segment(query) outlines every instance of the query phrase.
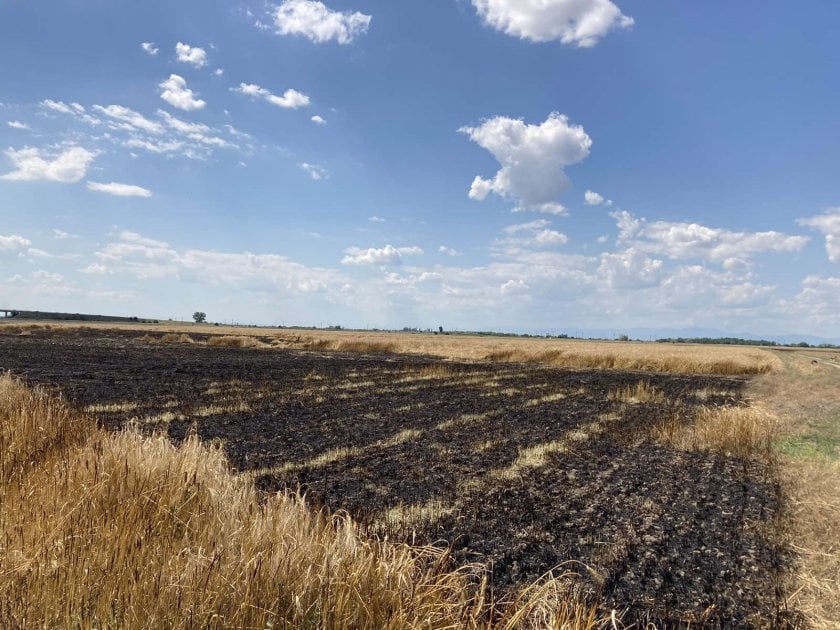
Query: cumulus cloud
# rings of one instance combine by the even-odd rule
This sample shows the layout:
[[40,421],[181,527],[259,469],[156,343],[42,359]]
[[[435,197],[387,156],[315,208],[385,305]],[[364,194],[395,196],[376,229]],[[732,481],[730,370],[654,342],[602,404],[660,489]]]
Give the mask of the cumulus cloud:
[[507,236],[494,242],[496,249],[500,246],[505,255],[517,257],[525,255],[532,250],[566,244],[569,240],[567,235],[549,228],[550,222],[544,219],[539,219],[534,221],[506,226],[503,230]]
[[370,216],[368,219],[369,222],[376,223],[385,223],[386,219],[376,216]]
[[732,307],[744,307],[757,306],[767,300],[774,290],[775,286],[755,283],[748,277],[728,271],[720,272],[709,269],[701,265],[688,265],[680,268],[662,282],[657,298],[660,303],[669,308],[717,310],[723,310]]
[[174,107],[187,111],[192,111],[204,108],[207,103],[203,100],[199,99],[187,85],[185,79],[180,76],[172,73],[170,77],[159,84],[161,98]]
[[152,193],[150,190],[134,185],[113,182],[109,183],[102,183],[87,181],[87,189],[92,191],[101,192],[117,196],[126,197],[151,197]]
[[460,255],[459,251],[453,248],[447,246],[441,245],[438,249],[439,253],[454,257]]
[[414,246],[410,247],[403,247],[397,248],[389,244],[381,248],[368,248],[350,247],[344,250],[345,255],[340,262],[346,265],[379,265],[383,266],[398,265],[402,263],[404,256],[414,256],[423,254],[423,250],[419,247]]
[[603,196],[596,192],[589,190],[587,190],[584,195],[585,203],[588,205],[595,206],[604,204],[606,200]]
[[652,286],[658,283],[662,277],[664,269],[664,262],[650,257],[646,254],[631,247],[623,251],[612,253],[603,253],[600,258],[599,272],[610,288],[619,289],[629,289]]
[[581,47],[592,47],[611,30],[630,28],[634,22],[632,18],[622,14],[619,8],[609,0],[472,0],[473,5],[486,24],[509,35],[536,42],[544,42],[558,40],[565,44]]
[[282,96],[275,95],[268,90],[258,85],[242,83],[237,87],[230,90],[254,98],[260,98],[278,107],[295,109],[309,105],[310,101],[308,96],[293,89],[286,90]]
[[53,238],[57,240],[62,240],[75,239],[80,237],[76,234],[74,234],[55,228],[52,230],[53,234]]
[[474,142],[491,153],[502,167],[491,180],[476,176],[469,191],[469,198],[483,201],[491,192],[517,203],[516,210],[529,210],[562,215],[565,210],[556,200],[569,186],[569,180],[565,173],[565,167],[583,161],[589,154],[592,141],[581,126],[570,125],[567,116],[554,112],[541,124],[527,124],[521,120],[500,116],[484,121],[479,127],[464,127],[458,130],[465,134]]
[[826,327],[832,327],[835,331],[840,322],[840,277],[829,277],[813,275],[808,275],[802,282],[800,291],[796,296],[793,302],[787,305],[786,310],[799,319],[806,319]]
[[95,158],[97,153],[78,146],[72,146],[61,150],[50,152],[44,152],[40,149],[32,147],[27,147],[17,150],[9,148],[5,153],[16,169],[1,176],[0,179],[11,181],[52,181],[64,183],[76,183],[85,177],[90,164]]
[[664,221],[648,222],[643,219],[637,219],[627,211],[612,213],[618,224],[621,240],[630,241],[638,250],[675,259],[698,259],[728,264],[731,268],[737,261],[746,259],[756,254],[768,252],[780,253],[798,251],[809,241],[808,237],[790,235],[775,231],[755,232],[739,232],[709,227],[695,223],[669,222]]
[[30,130],[30,126],[26,123],[14,120],[15,121],[7,121],[7,125],[11,128],[21,130]]
[[19,235],[10,235],[8,236],[0,235],[0,253],[16,253],[26,249],[31,245],[31,241]]
[[302,162],[298,166],[309,175],[311,179],[318,181],[328,178],[329,174],[328,171],[319,165]]
[[189,64],[199,68],[205,66],[207,63],[207,55],[205,50],[200,47],[194,47],[184,43],[178,42],[175,47],[176,57],[179,62]]
[[156,56],[159,52],[159,48],[157,48],[153,42],[142,42],[140,45],[145,52],[151,56]]
[[318,125],[325,125],[327,122],[324,118],[318,115],[314,115],[316,116],[312,116],[310,120],[314,123]]
[[569,238],[564,234],[554,230],[547,229],[539,232],[534,236],[534,242],[539,245],[547,246],[567,244]]
[[840,262],[840,208],[831,208],[823,214],[808,218],[798,219],[797,223],[801,225],[814,228],[820,231],[825,237],[825,245],[829,260],[832,262]]
[[286,0],[276,8],[273,15],[278,34],[303,36],[316,43],[322,43],[334,40],[340,44],[349,44],[357,37],[366,33],[372,17],[359,12],[342,12],[331,10],[322,2],[315,0]]

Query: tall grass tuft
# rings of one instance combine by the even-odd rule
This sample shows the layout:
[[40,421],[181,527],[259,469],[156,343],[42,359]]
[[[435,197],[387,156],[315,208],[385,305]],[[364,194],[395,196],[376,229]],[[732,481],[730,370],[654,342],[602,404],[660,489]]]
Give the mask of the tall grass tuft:
[[398,346],[394,343],[369,341],[351,340],[346,341],[342,341],[338,344],[336,349],[340,351],[364,353],[394,353],[398,352]]
[[693,422],[685,422],[684,412],[675,412],[674,416],[657,426],[653,432],[654,437],[671,445],[688,450],[709,450],[746,459],[771,457],[773,440],[776,434],[777,417],[759,403],[748,406],[704,406],[699,409]]
[[131,429],[112,434],[96,427],[93,420],[39,390],[30,390],[6,374],[0,378],[0,537],[0,627],[199,628],[448,628],[533,627],[582,628],[605,627],[592,608],[559,596],[559,585],[539,585],[501,611],[487,600],[486,582],[475,581],[468,570],[451,571],[445,552],[365,539],[350,519],[311,510],[300,496],[280,494],[261,501],[249,478],[232,474],[220,448],[203,445],[194,435],[177,447],[162,436],[145,436]]
[[261,348],[267,345],[255,337],[240,335],[224,335],[222,336],[211,336],[207,341],[207,345],[211,346],[220,347],[251,348]]

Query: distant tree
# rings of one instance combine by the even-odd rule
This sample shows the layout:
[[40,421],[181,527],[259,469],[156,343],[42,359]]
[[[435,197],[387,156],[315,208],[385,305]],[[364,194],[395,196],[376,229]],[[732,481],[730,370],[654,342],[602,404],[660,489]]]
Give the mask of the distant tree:
[[195,323],[204,323],[206,320],[206,313],[199,311],[197,311],[193,313],[192,317]]
[[629,341],[629,336],[626,334],[622,334],[617,337],[618,342],[619,341]]
[[443,326],[439,326],[439,333],[441,334],[445,333],[444,332]]

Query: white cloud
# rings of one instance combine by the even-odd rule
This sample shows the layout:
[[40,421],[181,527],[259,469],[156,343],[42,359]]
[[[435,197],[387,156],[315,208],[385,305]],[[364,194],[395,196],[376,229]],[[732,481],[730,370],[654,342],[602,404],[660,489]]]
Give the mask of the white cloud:
[[630,289],[651,286],[657,284],[661,280],[664,270],[664,264],[662,260],[654,259],[643,253],[631,247],[624,251],[601,254],[599,272],[611,289]]
[[767,299],[776,287],[769,285],[755,284],[747,277],[727,271],[723,272],[712,271],[701,265],[691,265],[682,267],[662,282],[656,299],[665,307],[687,310],[694,309],[720,312],[731,307],[742,307],[757,306]]
[[372,216],[368,218],[368,221],[374,223],[385,223],[386,219],[376,216]]
[[7,121],[7,125],[11,128],[21,130],[30,130],[30,126],[26,123],[14,120],[15,121]]
[[78,146],[71,146],[56,153],[44,154],[39,148],[27,147],[17,150],[9,148],[6,152],[6,156],[14,163],[15,170],[1,176],[0,179],[11,181],[52,181],[66,183],[75,183],[84,178],[90,164],[98,154]]
[[274,22],[278,33],[282,35],[298,35],[306,37],[317,44],[333,40],[341,44],[349,44],[357,37],[366,33],[369,27],[371,16],[356,12],[342,12],[331,10],[322,2],[315,0],[285,0],[274,12]]
[[99,263],[92,263],[78,270],[85,274],[104,274],[108,272],[108,268],[104,265]]
[[585,202],[588,205],[600,205],[605,202],[605,198],[598,193],[587,189],[584,196]]
[[809,275],[802,281],[801,290],[794,299],[785,309],[800,321],[804,320],[813,322],[824,327],[835,331],[840,324],[840,277],[829,277]]
[[314,115],[316,116],[312,116],[310,120],[314,123],[318,125],[324,125],[328,122],[325,119],[318,115]]
[[8,236],[0,235],[0,253],[15,253],[23,250],[27,248],[31,245],[31,241],[19,235],[10,235]]
[[213,72],[214,75],[217,76],[223,76],[225,71],[224,70],[223,68],[216,68]]
[[157,113],[169,127],[180,133],[185,135],[198,134],[205,134],[210,132],[210,128],[206,125],[199,123],[194,123],[182,120],[174,116],[163,110],[158,110]]
[[550,222],[544,219],[540,219],[529,222],[505,226],[504,231],[507,236],[492,243],[496,249],[500,247],[503,254],[510,257],[516,257],[527,255],[537,249],[566,244],[569,240],[567,235],[549,228]]
[[801,249],[809,239],[807,237],[787,235],[776,231],[758,232],[734,232],[722,229],[711,228],[697,224],[661,222],[647,224],[643,229],[643,235],[649,241],[648,248],[673,258],[701,258],[716,261],[722,261],[735,257],[741,257],[763,252],[791,252]]
[[737,232],[719,228],[712,228],[695,223],[668,222],[664,221],[650,222],[635,217],[627,211],[611,213],[618,223],[620,240],[630,244],[640,251],[665,256],[672,259],[698,259],[715,262],[734,268],[753,255],[768,252],[780,253],[798,251],[809,241],[808,237],[790,235],[775,231],[755,232]]
[[500,116],[484,121],[479,127],[463,127],[459,131],[468,135],[471,140],[492,153],[502,167],[490,181],[477,175],[468,194],[471,199],[482,200],[491,192],[516,202],[518,210],[530,210],[553,214],[563,214],[565,210],[562,205],[556,202],[556,198],[568,188],[569,182],[564,170],[568,166],[579,162],[588,157],[592,141],[581,126],[570,125],[567,117],[554,112],[540,125],[527,124],[520,120]]
[[622,210],[610,214],[616,221],[619,232],[619,238],[623,240],[630,239],[636,236],[641,229],[643,220],[635,218],[630,212]]
[[[94,105],[91,110],[101,117],[86,113],[85,108],[77,103],[67,105],[60,102],[46,101],[41,103],[42,107],[69,114],[81,121],[98,128],[107,127],[107,131],[91,139],[98,141],[108,141],[130,149],[140,149],[160,155],[178,154],[189,159],[206,160],[219,148],[249,150],[253,149],[253,138],[226,124],[224,130],[199,123],[189,122],[176,117],[161,109],[157,110],[158,120],[148,118],[144,115],[123,105]],[[192,98],[188,89],[189,94],[179,96]],[[174,87],[181,85],[176,80]],[[168,97],[174,94],[164,94]]]
[[78,103],[67,104],[61,101],[55,101],[48,99],[46,99],[40,102],[40,107],[61,113],[68,114],[80,114],[85,112],[85,108]]
[[341,263],[347,265],[398,265],[402,263],[404,256],[414,256],[423,254],[423,250],[417,246],[396,248],[389,244],[382,248],[370,248],[366,249],[355,247],[350,247],[344,250],[346,256],[342,258]]
[[293,89],[289,89],[284,92],[283,96],[278,96],[272,93],[268,90],[258,85],[241,83],[239,87],[230,90],[236,92],[255,98],[260,98],[278,107],[295,109],[309,105],[310,101],[308,96]]
[[88,181],[87,186],[88,190],[105,193],[117,196],[126,197],[151,197],[153,193],[149,190],[139,186],[113,182],[109,183],[101,183]]
[[180,76],[172,73],[170,77],[159,84],[161,91],[160,97],[174,107],[187,111],[192,111],[204,108],[206,104],[205,100],[198,99],[191,89],[187,87],[185,79]]
[[632,27],[634,20],[622,14],[619,8],[609,0],[471,0],[474,6],[486,24],[509,35],[536,42],[559,40],[563,43],[581,47],[592,47],[611,30]]
[[156,56],[159,52],[159,48],[155,47],[154,42],[141,42],[141,47],[146,53],[152,56]]
[[310,177],[312,179],[317,181],[325,179],[329,177],[329,172],[320,165],[304,162],[299,164],[299,167],[307,173]]
[[57,240],[61,240],[74,239],[79,238],[79,236],[59,229],[54,228],[52,231],[53,233],[53,238]]
[[555,230],[546,229],[539,232],[533,237],[536,244],[544,246],[560,245],[568,243],[568,236]]
[[504,295],[526,294],[530,290],[530,286],[527,283],[520,279],[511,279],[504,283],[500,288],[500,292]]
[[530,222],[511,225],[505,227],[504,230],[506,234],[516,234],[522,232],[535,231],[546,227],[550,225],[550,221],[543,219],[539,219]]
[[182,42],[178,42],[175,47],[177,60],[182,63],[187,63],[199,68],[205,66],[207,63],[207,56],[206,52],[203,48],[191,46]]
[[121,122],[128,127],[123,127],[124,130],[139,130],[157,135],[163,133],[164,129],[159,123],[149,120],[141,114],[127,107],[119,105],[111,105],[104,107],[100,105],[94,105],[93,109],[115,120]]
[[459,251],[453,248],[446,246],[442,245],[438,247],[438,252],[450,256],[454,257],[460,255]]
[[127,274],[141,280],[176,279],[217,286],[236,286],[238,291],[265,291],[276,297],[278,291],[293,295],[310,294],[340,287],[345,282],[336,271],[327,269],[307,267],[281,256],[270,254],[254,254],[249,252],[233,253],[194,249],[179,250],[166,242],[148,238],[130,231],[121,231],[115,240],[96,253],[98,262],[89,265],[81,271],[90,274]]
[[823,214],[808,218],[798,219],[797,223],[801,225],[811,227],[817,229],[825,236],[825,245],[829,260],[832,262],[840,262],[840,208],[830,208]]
[[[153,141],[148,139],[138,138],[134,137],[126,140],[122,143],[126,148],[143,149],[152,153],[159,154],[164,154],[178,152],[184,150],[185,144],[180,141]],[[187,157],[193,157],[188,154]]]

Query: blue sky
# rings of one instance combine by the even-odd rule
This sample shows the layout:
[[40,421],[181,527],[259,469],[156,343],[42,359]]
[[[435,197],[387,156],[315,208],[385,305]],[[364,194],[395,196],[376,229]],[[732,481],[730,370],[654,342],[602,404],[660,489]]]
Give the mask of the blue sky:
[[0,297],[3,307],[184,318],[201,309],[213,320],[245,323],[522,330],[710,328],[769,335],[792,332],[836,337],[840,316],[840,118],[837,113],[840,49],[832,42],[840,6],[832,2],[718,2],[692,3],[592,0],[440,0],[436,2],[369,0],[199,1],[126,3],[77,0],[53,2],[6,1],[0,4]]

